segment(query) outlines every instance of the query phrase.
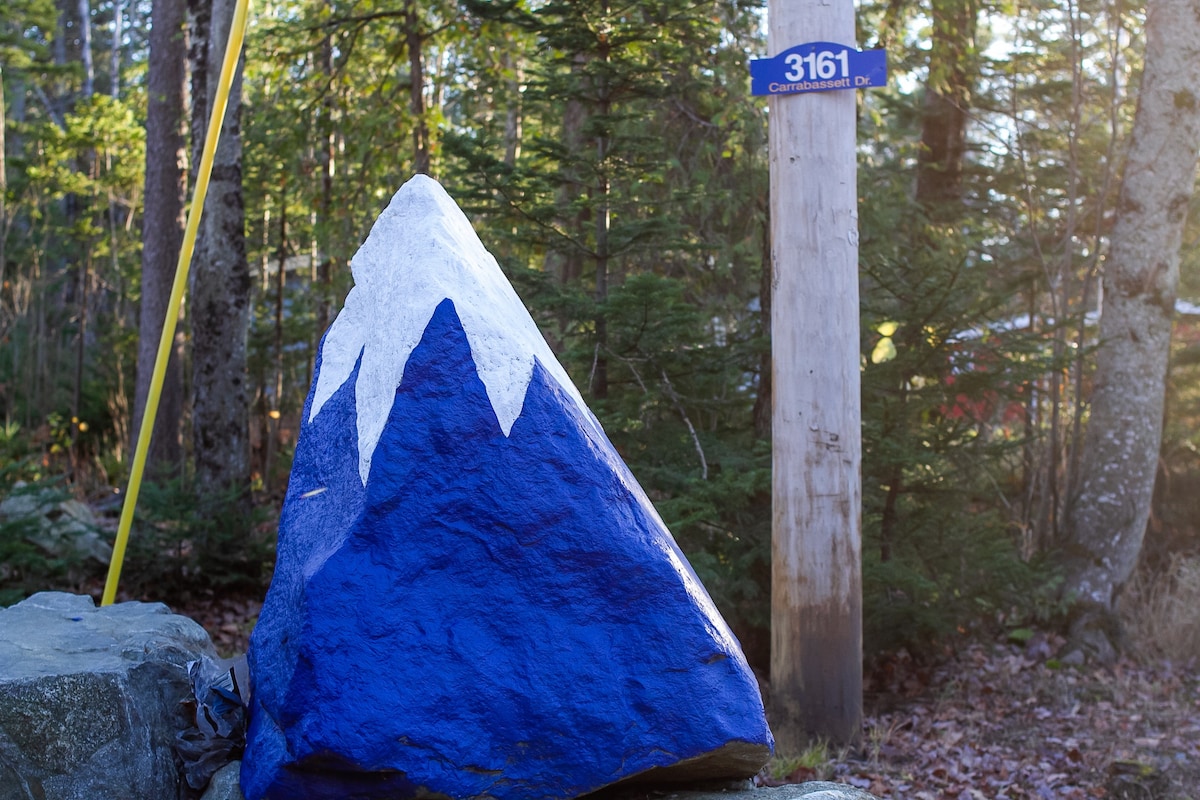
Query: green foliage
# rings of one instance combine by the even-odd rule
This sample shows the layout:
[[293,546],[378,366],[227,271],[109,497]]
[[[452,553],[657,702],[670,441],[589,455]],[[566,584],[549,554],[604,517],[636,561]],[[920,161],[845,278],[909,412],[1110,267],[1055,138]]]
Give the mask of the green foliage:
[[1061,581],[1049,560],[1023,561],[1014,545],[1008,527],[998,514],[976,515],[960,511],[947,520],[947,514],[925,514],[923,519],[907,520],[902,544],[893,548],[886,562],[870,536],[864,554],[864,637],[870,654],[891,651],[903,646],[917,652],[959,630],[980,630],[989,634],[1012,625],[1052,622],[1058,617],[1057,593]]
[[641,469],[639,474],[647,485],[665,485],[673,489],[672,494],[658,501],[657,507],[718,606],[730,622],[740,629],[769,627],[770,587],[770,452],[765,443],[748,441],[745,435],[742,440],[724,441],[705,450],[710,461],[708,481],[692,477],[679,485],[666,470]]
[[47,555],[28,540],[37,529],[37,520],[19,519],[11,521],[0,521],[0,606],[7,606],[20,601],[34,592],[60,587],[65,583],[70,562],[65,559]]
[[[0,412],[36,434],[45,424],[53,434],[64,426],[49,419],[54,414],[73,423],[68,449],[76,479],[82,477],[80,463],[97,464],[105,453],[120,452],[125,435],[136,331],[131,329],[141,237],[131,223],[139,210],[144,154],[144,132],[138,120],[136,101],[120,101],[99,94],[65,114],[61,126],[53,120],[30,122],[21,127],[23,150],[13,160],[17,166],[9,186],[7,211],[13,218],[1,230],[9,238],[3,251],[8,262],[0,292],[0,337],[6,356],[0,359]],[[90,465],[85,471],[105,481],[113,477]]]
[[820,738],[809,743],[803,751],[797,754],[775,754],[765,768],[770,777],[775,781],[788,782],[800,782],[806,780],[826,780],[832,777],[832,763],[838,760],[839,754],[834,752],[827,740]]
[[[760,105],[748,96],[743,54],[759,30],[753,4],[695,2],[614,7],[603,3],[470,3],[467,27],[492,46],[464,51],[471,92],[451,93],[450,118],[456,125],[444,134],[446,179],[514,283],[598,417],[728,618],[740,629],[766,626],[769,606],[770,448],[757,440],[752,418],[765,331],[755,305],[764,258],[765,194],[765,119]],[[510,120],[515,112],[523,125],[519,149],[512,149]]]
[[250,508],[243,490],[236,490],[198,500],[193,490],[177,481],[168,483],[147,483],[143,487],[122,573],[122,586],[135,597],[146,596],[169,602],[185,602],[201,594],[261,592],[269,578],[274,556],[274,529],[265,524],[266,515],[260,510]]
[[23,434],[20,423],[10,420],[0,426],[0,491],[7,491],[18,482],[26,483],[41,480],[41,473],[37,450],[32,446],[30,437]]
[[959,628],[1042,615],[1057,586],[1045,565],[1028,560],[1036,553],[1018,522],[1027,488],[1026,462],[1043,432],[1036,421],[1044,376],[1069,364],[1052,346],[1053,331],[1013,322],[1023,309],[1012,301],[1030,290],[1026,272],[1002,268],[1016,237],[1001,196],[994,205],[971,202],[987,194],[984,178],[967,169],[961,189],[966,201],[955,205],[920,201],[910,190],[919,165],[914,152],[891,143],[916,141],[922,111],[905,98],[883,93],[876,99],[878,116],[864,125],[864,139],[878,142],[859,173],[860,195],[871,200],[860,205],[862,318],[864,634],[867,651],[921,646]]
[[[426,130],[430,168],[467,212],[719,604],[738,630],[768,625],[771,458],[760,389],[770,368],[766,307],[771,273],[765,101],[748,96],[747,55],[764,55],[763,2],[696,0],[632,4],[515,0],[390,4],[375,0],[294,0],[261,8],[248,41],[243,122],[248,256],[257,271],[249,354],[257,487],[269,503],[279,499],[323,321],[352,283],[348,261],[386,201],[418,164],[417,133]],[[1092,333],[1088,327],[1140,65],[1142,9],[1094,2],[977,5],[949,0],[931,5],[865,2],[858,8],[859,42],[888,48],[892,85],[859,95],[864,585],[868,649],[925,642],[955,628],[1003,618],[1005,625],[1053,612],[1054,575],[1039,558],[1052,550],[1056,505],[1069,487],[1073,422],[1082,420]],[[77,39],[52,41],[58,12],[48,0],[15,0],[0,9],[8,161],[0,233],[0,483],[68,475],[76,491],[124,479],[137,331],[143,141],[144,29],[125,31],[121,99],[81,97]],[[152,596],[261,588],[272,548],[241,496],[196,500],[176,485],[145,488],[125,586]],[[968,107],[960,184],[937,202],[915,196],[930,154],[923,142],[931,99],[941,92]],[[1195,483],[1196,336],[1176,352],[1166,463],[1181,496]],[[1192,517],[1181,502],[1155,518],[1181,531]],[[29,563],[20,537],[10,536],[0,562]],[[94,17],[98,54],[110,16],[103,2]],[[1186,259],[1183,286],[1200,286]],[[51,63],[59,43],[69,63]]]
[[5,69],[27,70],[37,57],[44,54],[46,42],[55,29],[55,6],[52,0],[8,0],[0,11],[0,64]]

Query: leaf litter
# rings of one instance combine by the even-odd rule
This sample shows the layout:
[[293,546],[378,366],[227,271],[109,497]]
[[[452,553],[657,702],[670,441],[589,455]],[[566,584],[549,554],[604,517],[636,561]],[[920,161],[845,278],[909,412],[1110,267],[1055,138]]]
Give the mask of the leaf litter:
[[901,650],[877,666],[866,679],[862,738],[857,745],[828,752],[824,764],[797,768],[783,775],[765,769],[755,781],[760,785],[779,785],[821,779],[848,783],[881,797],[910,800],[1085,800],[1090,797],[1123,800],[1193,800],[1200,797],[1200,671],[1195,664],[1138,663],[1126,657],[1110,667],[1064,665],[1055,658],[1065,642],[1058,635],[1037,633],[1022,642],[968,642],[946,650],[935,665],[921,664]]
[[[861,739],[853,746],[826,749],[821,760],[806,759],[779,774],[780,758],[755,778],[757,786],[775,786],[821,779],[850,784],[885,800],[1191,800],[1200,799],[1200,664],[1178,665],[1168,661],[1140,662],[1125,657],[1111,666],[1067,666],[1056,659],[1065,642],[1056,634],[1038,632],[1020,642],[963,641],[946,647],[934,663],[916,659],[903,649],[876,664],[864,681],[864,716]],[[183,610],[207,628],[223,656],[244,651],[261,603],[243,598],[209,598]]]

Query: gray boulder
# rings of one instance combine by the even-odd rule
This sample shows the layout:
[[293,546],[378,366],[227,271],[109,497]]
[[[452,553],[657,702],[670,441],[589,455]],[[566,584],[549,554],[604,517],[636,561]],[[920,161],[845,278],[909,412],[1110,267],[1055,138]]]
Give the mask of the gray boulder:
[[663,800],[801,800],[877,800],[873,795],[850,785],[820,781],[769,788],[759,788],[740,791],[708,792],[678,791],[665,796],[657,795]]
[[28,488],[19,483],[14,492],[0,501],[0,523],[28,522],[28,530],[24,539],[49,554],[87,559],[105,565],[109,563],[112,553],[111,547],[101,535],[96,518],[88,506],[55,492],[39,488]]
[[0,800],[98,800],[105,797],[126,800],[171,800],[179,795],[179,780],[172,749],[177,733],[191,724],[182,703],[193,698],[186,663],[216,654],[207,633],[190,619],[172,614],[163,604],[125,603],[97,609],[90,597],[48,592],[37,594],[0,612]]
[[241,761],[233,761],[216,772],[211,779],[207,788],[202,796],[201,800],[245,800],[240,788],[240,782],[239,778]]

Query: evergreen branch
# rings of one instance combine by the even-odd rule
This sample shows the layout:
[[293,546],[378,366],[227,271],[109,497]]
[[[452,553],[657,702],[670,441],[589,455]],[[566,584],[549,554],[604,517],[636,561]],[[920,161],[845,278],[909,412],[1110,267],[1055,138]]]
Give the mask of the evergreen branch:
[[704,451],[695,429],[683,405],[679,396],[675,391],[666,372],[665,368],[660,368],[660,373],[662,378],[664,390],[673,403],[688,430],[700,460],[701,468],[701,479],[707,481],[708,475],[708,466]]

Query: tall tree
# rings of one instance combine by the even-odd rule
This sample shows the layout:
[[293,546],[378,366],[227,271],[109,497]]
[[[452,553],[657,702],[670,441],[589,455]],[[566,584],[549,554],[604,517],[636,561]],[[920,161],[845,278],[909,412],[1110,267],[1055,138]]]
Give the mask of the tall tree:
[[413,118],[412,138],[413,142],[413,169],[414,173],[429,174],[431,165],[431,148],[429,127],[425,105],[425,88],[424,35],[418,10],[416,0],[406,0],[404,8],[404,24],[406,48],[409,61],[410,107]]
[[122,42],[125,27],[123,0],[113,0],[113,23],[112,44],[110,54],[110,96],[117,100],[120,96],[121,88]]
[[335,264],[333,258],[334,210],[333,193],[337,159],[336,153],[335,116],[337,96],[334,86],[335,79],[333,34],[328,28],[322,31],[317,68],[321,93],[320,114],[315,128],[319,137],[317,148],[321,177],[317,206],[317,230],[315,234],[320,261],[316,268],[316,305],[314,341],[318,342],[330,325],[333,274]]
[[[240,65],[235,71],[213,165],[213,171],[203,219],[204,245],[195,259],[192,304],[193,353],[193,438],[197,491],[203,496],[231,489],[247,490],[249,477],[248,398],[246,360],[252,285],[246,256],[244,203],[242,181],[242,146],[240,130],[242,82]],[[211,0],[206,56],[203,66],[207,73],[205,109],[213,108],[235,8],[235,0]],[[203,139],[207,127],[193,118],[194,135]]]
[[[964,162],[967,148],[967,126],[976,77],[972,59],[977,21],[976,0],[934,0],[931,8],[929,65],[920,114],[920,138],[915,185],[915,206],[909,206],[908,243],[913,259],[925,268],[902,272],[896,282],[905,303],[915,310],[930,293],[926,281],[939,268],[957,272],[966,256],[966,249],[956,246],[962,237],[947,242],[940,231],[964,218],[963,185]],[[900,497],[908,491],[906,469],[911,467],[911,449],[899,448],[881,483],[887,487],[880,519],[880,543],[883,561],[889,560],[897,534]],[[911,414],[911,387],[915,373],[900,371],[883,407],[882,433],[893,440],[910,436],[925,437]],[[927,336],[926,325],[903,324],[894,336],[896,347],[911,351]],[[930,308],[921,310],[930,317]]]
[[[140,317],[133,431],[139,431],[144,412],[182,240],[186,183],[185,97],[187,44],[184,28],[186,0],[153,0],[147,82],[146,160]],[[165,471],[177,470],[180,466],[184,389],[180,350],[174,347],[167,366],[149,453],[149,462]]]
[[974,86],[973,54],[977,21],[976,0],[932,0],[930,61],[922,109],[921,149],[919,155],[916,189],[917,202],[933,212],[940,206],[950,206],[939,211],[941,218],[961,211],[963,166],[967,140],[967,125]]
[[90,0],[78,0],[77,7],[79,22],[80,57],[84,75],[83,79],[82,94],[85,99],[90,99],[94,92],[95,75],[93,53],[91,19],[91,5]]
[[1068,590],[1077,602],[1073,631],[1075,643],[1102,658],[1111,657],[1117,596],[1136,566],[1147,525],[1160,452],[1167,361],[1179,276],[1178,270],[1183,229],[1195,181],[1200,134],[1200,9],[1191,0],[1151,0],[1147,5],[1146,60],[1118,203],[1110,253],[1104,268],[1100,341],[1089,419],[1080,460],[1081,472],[1067,512]]

